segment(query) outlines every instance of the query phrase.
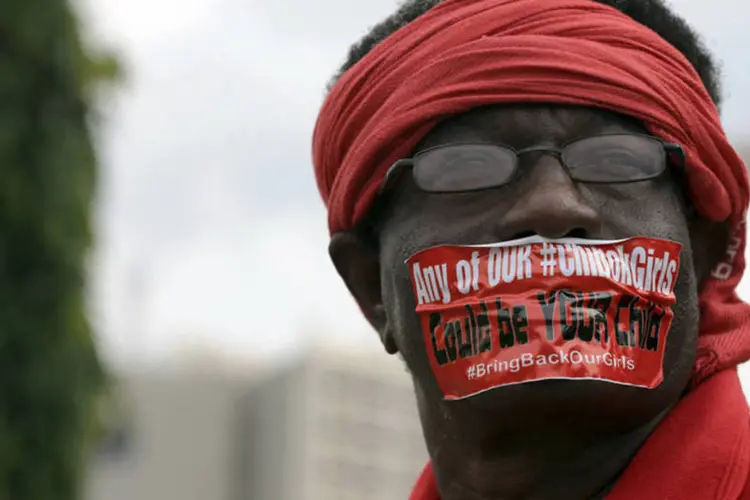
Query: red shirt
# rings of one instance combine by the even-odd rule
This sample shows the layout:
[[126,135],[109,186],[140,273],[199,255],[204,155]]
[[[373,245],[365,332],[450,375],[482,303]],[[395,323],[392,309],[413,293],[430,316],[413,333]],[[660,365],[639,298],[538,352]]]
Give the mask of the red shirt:
[[[742,390],[736,369],[729,369],[712,376],[686,395],[651,435],[638,452],[607,498],[609,500],[750,500],[750,422],[747,401]],[[411,494],[410,500],[440,500],[431,465],[427,464]]]

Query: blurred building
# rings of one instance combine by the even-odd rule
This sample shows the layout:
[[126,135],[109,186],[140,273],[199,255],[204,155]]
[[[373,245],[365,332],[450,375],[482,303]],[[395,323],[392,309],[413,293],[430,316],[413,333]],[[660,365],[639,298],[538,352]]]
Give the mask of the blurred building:
[[111,426],[96,455],[89,472],[86,500],[238,500],[235,468],[238,462],[234,455],[237,444],[237,434],[242,425],[238,420],[238,402],[247,389],[241,381],[223,375],[215,376],[200,372],[186,373],[145,372],[136,374],[123,374],[119,383],[124,403],[117,408],[122,414],[110,420]]
[[325,349],[283,368],[247,376],[210,371],[130,374],[122,377],[125,407],[91,467],[87,500],[390,500],[405,499],[427,458],[416,411],[410,378],[399,360],[378,352],[369,354]]
[[406,498],[427,458],[416,410],[410,378],[399,360],[379,353],[368,356],[358,356],[343,352],[320,353],[292,369],[267,379],[250,395],[248,407],[253,424],[249,429],[256,435],[250,440],[257,445],[251,449],[250,498],[261,500],[279,499],[342,500],[390,500]]

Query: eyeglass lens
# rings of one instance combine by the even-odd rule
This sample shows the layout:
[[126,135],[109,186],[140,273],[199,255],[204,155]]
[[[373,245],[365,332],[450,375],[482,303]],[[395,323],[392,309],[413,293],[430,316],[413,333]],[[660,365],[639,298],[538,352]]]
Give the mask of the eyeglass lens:
[[543,151],[558,154],[572,179],[580,182],[607,183],[635,182],[653,178],[661,174],[666,166],[666,156],[663,144],[657,139],[645,136],[623,134],[589,137],[572,142],[559,150],[555,148],[530,148],[516,152],[511,148],[490,144],[462,144],[442,146],[422,152],[414,158],[414,178],[420,188],[429,192],[455,192],[476,190],[502,186],[513,179],[519,167],[519,156],[534,151],[538,153]]

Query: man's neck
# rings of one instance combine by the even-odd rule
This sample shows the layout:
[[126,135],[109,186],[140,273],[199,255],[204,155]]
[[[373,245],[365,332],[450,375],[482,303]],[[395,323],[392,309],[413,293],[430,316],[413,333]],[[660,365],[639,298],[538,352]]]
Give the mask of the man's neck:
[[628,433],[596,439],[595,432],[570,432],[557,435],[543,434],[497,438],[478,443],[446,441],[437,449],[432,448],[433,464],[442,500],[509,500],[520,499],[539,500],[569,498],[574,499],[602,499],[662,418],[663,414],[651,422]]

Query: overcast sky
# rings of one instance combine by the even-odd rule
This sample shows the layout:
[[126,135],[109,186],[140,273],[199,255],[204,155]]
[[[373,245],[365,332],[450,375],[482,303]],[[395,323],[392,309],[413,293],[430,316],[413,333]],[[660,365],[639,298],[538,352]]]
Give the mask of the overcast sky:
[[[96,325],[109,356],[159,359],[186,346],[199,346],[248,355],[277,355],[302,346],[316,335],[348,344],[374,345],[376,341],[328,261],[325,214],[313,180],[309,141],[325,84],[353,42],[373,24],[395,9],[396,0],[128,0],[90,0],[84,5],[92,31],[123,54],[128,84],[107,109],[108,122],[100,146],[104,171],[98,213],[98,249],[94,263],[93,310]],[[674,0],[679,11],[705,35],[707,44],[722,58],[728,97],[724,116],[727,129],[736,140],[750,122],[746,117],[750,96],[750,61],[747,57],[750,33],[742,19],[750,19],[750,3],[737,0]]]

